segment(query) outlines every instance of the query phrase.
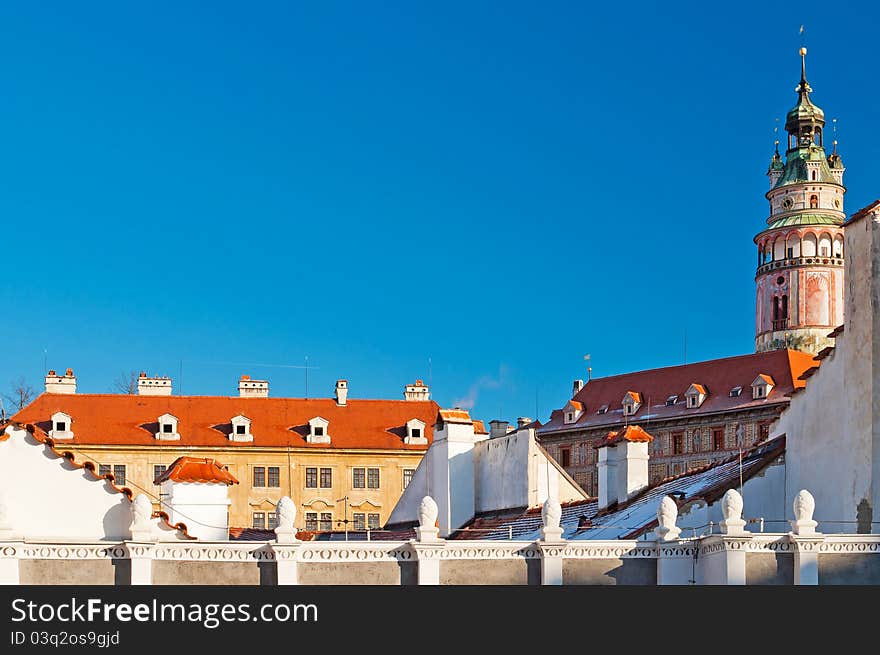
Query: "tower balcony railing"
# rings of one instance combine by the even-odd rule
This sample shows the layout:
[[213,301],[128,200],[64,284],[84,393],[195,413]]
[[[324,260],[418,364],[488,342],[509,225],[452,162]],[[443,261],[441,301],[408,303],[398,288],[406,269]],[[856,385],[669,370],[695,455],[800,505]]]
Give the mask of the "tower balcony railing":
[[813,256],[786,258],[778,260],[767,262],[758,266],[757,274],[761,274],[776,269],[808,265],[819,265],[844,266],[844,258],[840,255],[834,256]]
[[789,318],[784,318],[782,319],[772,320],[772,326],[774,331],[787,329],[789,326]]

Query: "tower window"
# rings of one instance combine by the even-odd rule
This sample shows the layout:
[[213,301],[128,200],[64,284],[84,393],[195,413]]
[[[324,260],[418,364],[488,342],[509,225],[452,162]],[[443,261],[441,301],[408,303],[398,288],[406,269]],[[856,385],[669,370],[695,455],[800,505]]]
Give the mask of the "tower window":
[[815,195],[815,194],[810,196],[810,201],[809,201],[811,210],[812,209],[814,209],[818,208],[819,204],[819,200],[818,195]]
[[812,170],[811,173],[811,179],[812,181],[816,181],[817,179],[817,172],[816,170]]

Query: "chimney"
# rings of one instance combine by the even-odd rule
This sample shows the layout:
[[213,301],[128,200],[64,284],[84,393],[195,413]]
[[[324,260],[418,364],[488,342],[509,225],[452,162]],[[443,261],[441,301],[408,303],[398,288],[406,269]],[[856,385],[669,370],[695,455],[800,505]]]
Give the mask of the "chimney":
[[138,379],[137,391],[138,395],[149,396],[170,396],[172,392],[172,379],[166,376],[158,377],[148,377],[145,372],[141,372]]
[[575,379],[573,382],[572,398],[583,388],[584,384],[583,380],[579,379]]
[[174,461],[163,474],[154,480],[154,484],[160,485],[161,509],[168,513],[172,525],[183,521],[189,534],[205,541],[229,541],[229,486],[239,482],[229,471],[227,467],[212,458],[183,456]]
[[517,417],[517,429],[521,429],[532,422],[532,419],[529,417]]
[[348,387],[347,380],[341,379],[336,381],[336,386],[335,390],[336,400],[337,405],[341,406],[345,406],[347,403],[347,399]]
[[45,378],[45,391],[48,393],[63,394],[76,394],[76,378],[72,369],[68,368],[64,375],[57,375],[55,370],[50,370]]
[[497,419],[490,421],[490,438],[496,438],[505,436],[508,434],[508,430],[509,422]]
[[241,375],[238,386],[239,393],[239,397],[246,398],[266,398],[269,394],[269,382],[265,380],[254,380],[248,375]]
[[421,379],[417,379],[414,384],[405,385],[404,398],[408,401],[426,401],[430,400],[429,388]]
[[648,464],[649,458],[648,445],[654,438],[637,425],[631,425],[622,430],[609,433],[598,448],[598,483],[599,491],[598,508],[602,509],[615,502],[621,504],[648,485]]

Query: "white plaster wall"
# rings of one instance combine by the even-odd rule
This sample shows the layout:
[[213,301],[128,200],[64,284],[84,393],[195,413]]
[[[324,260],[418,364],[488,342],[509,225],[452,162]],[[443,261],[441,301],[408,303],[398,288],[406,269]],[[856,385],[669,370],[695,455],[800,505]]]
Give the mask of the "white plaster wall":
[[[845,233],[845,304],[846,330],[836,341],[836,348],[831,355],[823,360],[819,371],[809,379],[805,391],[796,394],[772,430],[772,434],[787,434],[787,473],[786,498],[792,498],[801,489],[808,489],[816,499],[815,519],[822,522],[827,532],[854,531],[854,524],[833,523],[837,521],[856,521],[858,504],[864,499],[877,508],[877,498],[872,498],[872,476],[880,482],[880,463],[874,453],[880,454],[878,413],[875,377],[878,370],[878,296],[878,273],[877,220],[869,217],[847,226]],[[786,505],[786,517],[791,519],[792,509]],[[880,485],[875,485],[876,493],[880,494]]]
[[[89,472],[73,465],[65,458],[56,456],[49,447],[37,441],[25,430],[9,425],[5,431],[10,437],[0,442],[0,491],[13,535],[32,541],[78,541],[103,540],[118,541],[130,538],[131,503],[122,493],[115,491],[107,480],[98,480]],[[185,538],[180,532],[169,528],[159,518],[151,520],[154,539],[165,541]]]
[[228,511],[229,503],[227,484],[211,483],[183,483],[167,481],[162,486],[163,497],[162,506],[169,515],[171,524],[184,523],[190,535],[206,541],[228,541]]
[[[529,502],[529,464],[530,446],[528,434],[524,431],[512,433],[506,436],[487,440],[476,445],[475,450],[475,477],[477,481],[475,497],[475,509],[477,513],[494,510],[527,506]],[[541,485],[534,481],[537,492]]]

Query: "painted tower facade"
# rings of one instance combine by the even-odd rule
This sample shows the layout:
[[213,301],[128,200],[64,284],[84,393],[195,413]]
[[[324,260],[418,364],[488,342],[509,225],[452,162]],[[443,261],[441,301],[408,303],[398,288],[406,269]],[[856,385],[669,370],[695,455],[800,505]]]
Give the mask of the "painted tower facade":
[[833,153],[827,156],[824,146],[825,117],[823,111],[812,103],[805,71],[806,48],[801,48],[802,67],[797,104],[787,115],[785,124],[788,140],[784,163],[779,153],[779,140],[769,168],[770,189],[766,195],[771,209],[766,228],[754,238],[758,248],[758,265],[756,275],[756,352],[790,348],[814,354],[834,341],[826,335],[844,322],[843,309],[844,242],[843,227],[845,220],[843,174],[845,170],[833,140]]

